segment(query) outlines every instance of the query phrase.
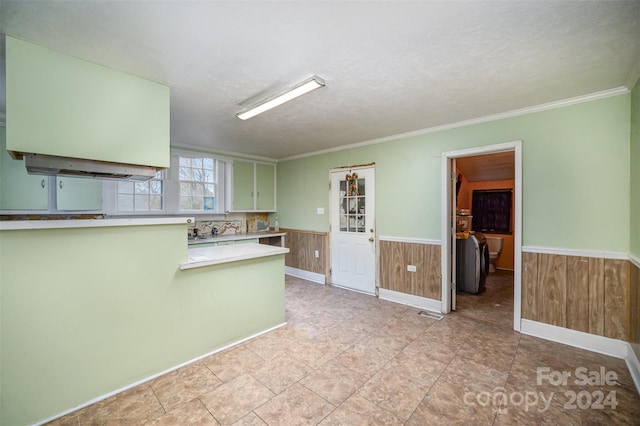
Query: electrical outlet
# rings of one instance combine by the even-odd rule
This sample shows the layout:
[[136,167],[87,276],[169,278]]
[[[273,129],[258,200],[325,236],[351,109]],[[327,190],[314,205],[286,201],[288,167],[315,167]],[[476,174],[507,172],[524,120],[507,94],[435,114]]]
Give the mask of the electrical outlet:
[[319,250],[315,250],[314,254],[316,258],[319,258]]
[[412,272],[416,272],[416,266],[414,265],[407,265],[407,271]]
[[317,210],[317,215],[324,215],[324,208],[322,207],[318,207]]

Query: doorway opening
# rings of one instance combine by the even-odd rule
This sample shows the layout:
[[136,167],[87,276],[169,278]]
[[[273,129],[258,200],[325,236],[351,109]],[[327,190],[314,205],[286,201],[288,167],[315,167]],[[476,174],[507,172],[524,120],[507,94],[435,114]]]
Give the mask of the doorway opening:
[[501,324],[512,324],[514,330],[520,331],[521,307],[521,232],[522,228],[521,195],[522,180],[521,161],[521,141],[443,153],[442,158],[443,173],[442,232],[443,237],[442,264],[442,313],[456,311],[478,318]]

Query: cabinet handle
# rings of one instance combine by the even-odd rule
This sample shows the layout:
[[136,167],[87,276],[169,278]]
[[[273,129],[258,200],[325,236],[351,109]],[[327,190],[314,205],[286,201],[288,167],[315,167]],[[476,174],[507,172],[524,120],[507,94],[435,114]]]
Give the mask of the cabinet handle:
[[41,184],[40,184],[43,189],[45,188],[45,179],[42,179],[41,182]]
[[61,179],[59,182],[59,188],[62,189],[63,187],[63,182]]
[[260,195],[259,190],[257,193],[258,198]]
[[254,192],[252,190],[251,194],[252,198],[254,196]]

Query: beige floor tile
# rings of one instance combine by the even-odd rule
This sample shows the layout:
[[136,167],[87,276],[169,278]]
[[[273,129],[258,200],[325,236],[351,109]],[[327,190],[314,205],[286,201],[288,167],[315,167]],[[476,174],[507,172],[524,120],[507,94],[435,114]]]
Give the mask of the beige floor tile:
[[291,349],[300,344],[289,337],[278,337],[278,335],[272,335],[269,333],[258,337],[247,342],[245,347],[249,349],[262,358],[266,360],[271,359],[286,353]]
[[318,368],[335,357],[348,348],[348,345],[339,343],[334,341],[330,337],[323,333],[290,350],[289,354],[298,360],[313,368]]
[[260,368],[255,370],[251,375],[276,394],[279,393],[304,377],[312,368],[294,358],[290,354],[285,354],[267,361]]
[[372,402],[402,419],[407,420],[421,401],[428,391],[429,387],[421,385],[396,374],[389,370],[383,370],[374,376],[362,387],[357,392],[358,395]]
[[211,356],[203,360],[203,364],[221,380],[227,382],[241,375],[257,369],[265,362],[264,359],[255,354],[254,352],[243,346],[239,346]]
[[405,425],[412,426],[437,425],[492,425],[498,406],[482,406],[476,400],[478,393],[460,383],[441,377],[428,394],[418,406]]
[[344,366],[359,374],[368,378],[375,374],[388,362],[393,358],[393,354],[384,353],[359,343],[346,350],[336,357],[335,360]]
[[507,372],[497,370],[490,367],[485,364],[466,359],[456,356],[449,364],[442,374],[440,380],[445,379],[465,386],[471,389],[479,391],[492,391],[493,389],[505,386],[508,376]]
[[150,423],[150,426],[165,426],[188,425],[203,425],[214,426],[219,424],[213,417],[199,399],[197,398],[179,405],[172,410]]
[[253,412],[251,412],[244,417],[234,423],[233,422],[233,426],[265,426],[266,424]]
[[462,344],[462,342],[457,343],[425,334],[408,345],[403,349],[402,353],[411,356],[423,356],[427,355],[437,361],[447,364],[454,358],[458,350]]
[[316,425],[336,408],[319,396],[305,387],[299,384],[295,384],[255,410],[255,413],[269,425],[272,426],[280,425],[284,426],[295,425]]
[[320,368],[312,372],[299,382],[334,405],[338,405],[353,394],[356,390],[366,382],[367,378],[347,368],[335,361],[330,361]]
[[166,413],[150,386],[147,384],[143,384],[100,402],[87,407],[78,412],[79,421],[81,425],[90,424],[116,424],[114,423],[144,424],[159,417]]
[[202,394],[210,391],[223,383],[203,364],[199,363],[193,363],[170,373],[164,375],[152,381],[150,384],[153,390],[163,407],[168,412],[178,405],[191,400]]
[[391,360],[383,369],[383,371],[389,371],[397,375],[421,385],[430,388],[440,376],[447,366],[447,364],[433,359],[429,353],[418,353],[408,354],[403,351]]
[[369,425],[391,426],[404,424],[404,420],[399,418],[390,412],[383,409],[359,395],[353,395],[342,404],[319,424],[323,426]]
[[231,424],[240,419],[273,397],[275,394],[250,375],[244,374],[222,385],[210,392],[201,396],[200,399],[209,411],[221,425]]

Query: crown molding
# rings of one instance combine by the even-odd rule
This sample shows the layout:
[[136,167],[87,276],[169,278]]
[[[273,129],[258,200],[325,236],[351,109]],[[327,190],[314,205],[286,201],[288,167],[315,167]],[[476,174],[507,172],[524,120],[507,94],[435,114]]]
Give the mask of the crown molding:
[[181,150],[194,151],[204,153],[225,155],[226,156],[240,159],[244,159],[260,161],[264,161],[273,163],[277,163],[279,160],[274,158],[234,152],[214,149],[210,149],[205,147],[186,144],[171,144],[171,148]]
[[495,121],[508,118],[554,109],[629,93],[631,91],[625,87],[620,87],[580,96],[510,111],[457,122],[389,136],[317,151],[282,158],[277,161],[286,161],[293,160],[339,151],[387,142],[395,140],[409,138],[472,125]]

